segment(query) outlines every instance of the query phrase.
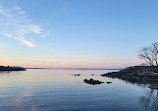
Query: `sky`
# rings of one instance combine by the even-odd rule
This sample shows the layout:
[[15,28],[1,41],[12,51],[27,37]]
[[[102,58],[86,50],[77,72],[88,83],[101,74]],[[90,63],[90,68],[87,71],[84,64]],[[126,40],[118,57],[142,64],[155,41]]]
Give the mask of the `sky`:
[[144,62],[137,57],[139,48],[147,46],[154,42],[158,42],[158,0],[86,0],[0,0],[0,65],[10,66],[14,66],[46,68],[122,68],[142,64]]

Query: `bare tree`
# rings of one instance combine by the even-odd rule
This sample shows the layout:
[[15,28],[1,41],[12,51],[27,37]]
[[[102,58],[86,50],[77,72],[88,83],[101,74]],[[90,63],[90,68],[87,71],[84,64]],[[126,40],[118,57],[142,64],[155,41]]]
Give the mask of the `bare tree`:
[[150,52],[150,49],[147,47],[143,47],[145,48],[140,49],[138,53],[139,53],[138,56],[139,58],[145,60],[147,63],[148,64],[151,66],[153,66],[153,58]]
[[156,42],[152,44],[148,47],[145,47],[139,50],[138,53],[138,57],[141,59],[145,60],[148,65],[153,66],[155,65],[158,66],[158,42]]
[[158,66],[158,42],[156,42],[154,43],[149,46],[150,52],[152,56],[154,61],[155,61],[155,65]]

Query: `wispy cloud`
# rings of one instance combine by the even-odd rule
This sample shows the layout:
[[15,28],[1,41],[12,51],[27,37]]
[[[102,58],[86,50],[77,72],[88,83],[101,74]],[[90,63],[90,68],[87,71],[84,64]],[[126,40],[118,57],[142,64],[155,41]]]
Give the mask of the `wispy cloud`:
[[19,35],[18,37],[14,36],[10,34],[5,33],[1,33],[6,37],[12,38],[21,42],[30,47],[34,47],[34,44],[33,43],[29,41],[24,39],[24,37]]
[[4,36],[5,37],[11,38],[21,42],[22,43],[30,47],[34,47],[35,45],[32,40],[33,40],[34,37],[46,37],[47,34],[43,32],[43,30],[40,24],[36,24],[32,23],[25,11],[22,7],[18,6],[8,7],[1,4],[0,5],[0,23],[1,21],[0,28],[0,35]]

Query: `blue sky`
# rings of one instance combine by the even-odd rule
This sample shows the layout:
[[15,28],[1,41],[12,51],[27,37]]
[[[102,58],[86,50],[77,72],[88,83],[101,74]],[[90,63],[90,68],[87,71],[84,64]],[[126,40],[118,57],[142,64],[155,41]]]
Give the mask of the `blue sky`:
[[146,0],[37,0],[0,0],[0,57],[1,65],[15,65],[29,67],[70,68],[83,68],[81,67],[90,68],[117,68],[140,64],[143,62],[137,58],[137,51],[144,46],[147,46],[154,42],[158,41],[158,5],[158,1],[154,0],[150,1]]

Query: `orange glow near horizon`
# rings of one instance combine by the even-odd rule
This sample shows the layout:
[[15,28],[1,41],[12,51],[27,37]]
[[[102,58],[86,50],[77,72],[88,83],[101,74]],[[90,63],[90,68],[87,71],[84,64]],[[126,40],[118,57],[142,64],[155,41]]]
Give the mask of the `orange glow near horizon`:
[[20,59],[22,60],[16,59],[11,58],[9,59],[0,59],[1,63],[1,65],[8,66],[18,66],[32,68],[125,68],[127,66],[139,65],[140,63],[140,61],[139,60],[135,61],[137,60],[130,60],[130,63],[129,60],[123,61],[122,59],[114,60],[115,59],[110,60],[106,60],[102,61],[101,59],[96,59],[94,60],[90,59],[84,60],[86,59],[80,59],[76,60],[72,59],[66,60],[65,59],[61,60],[32,60],[34,59],[30,60],[26,59],[24,60]]

